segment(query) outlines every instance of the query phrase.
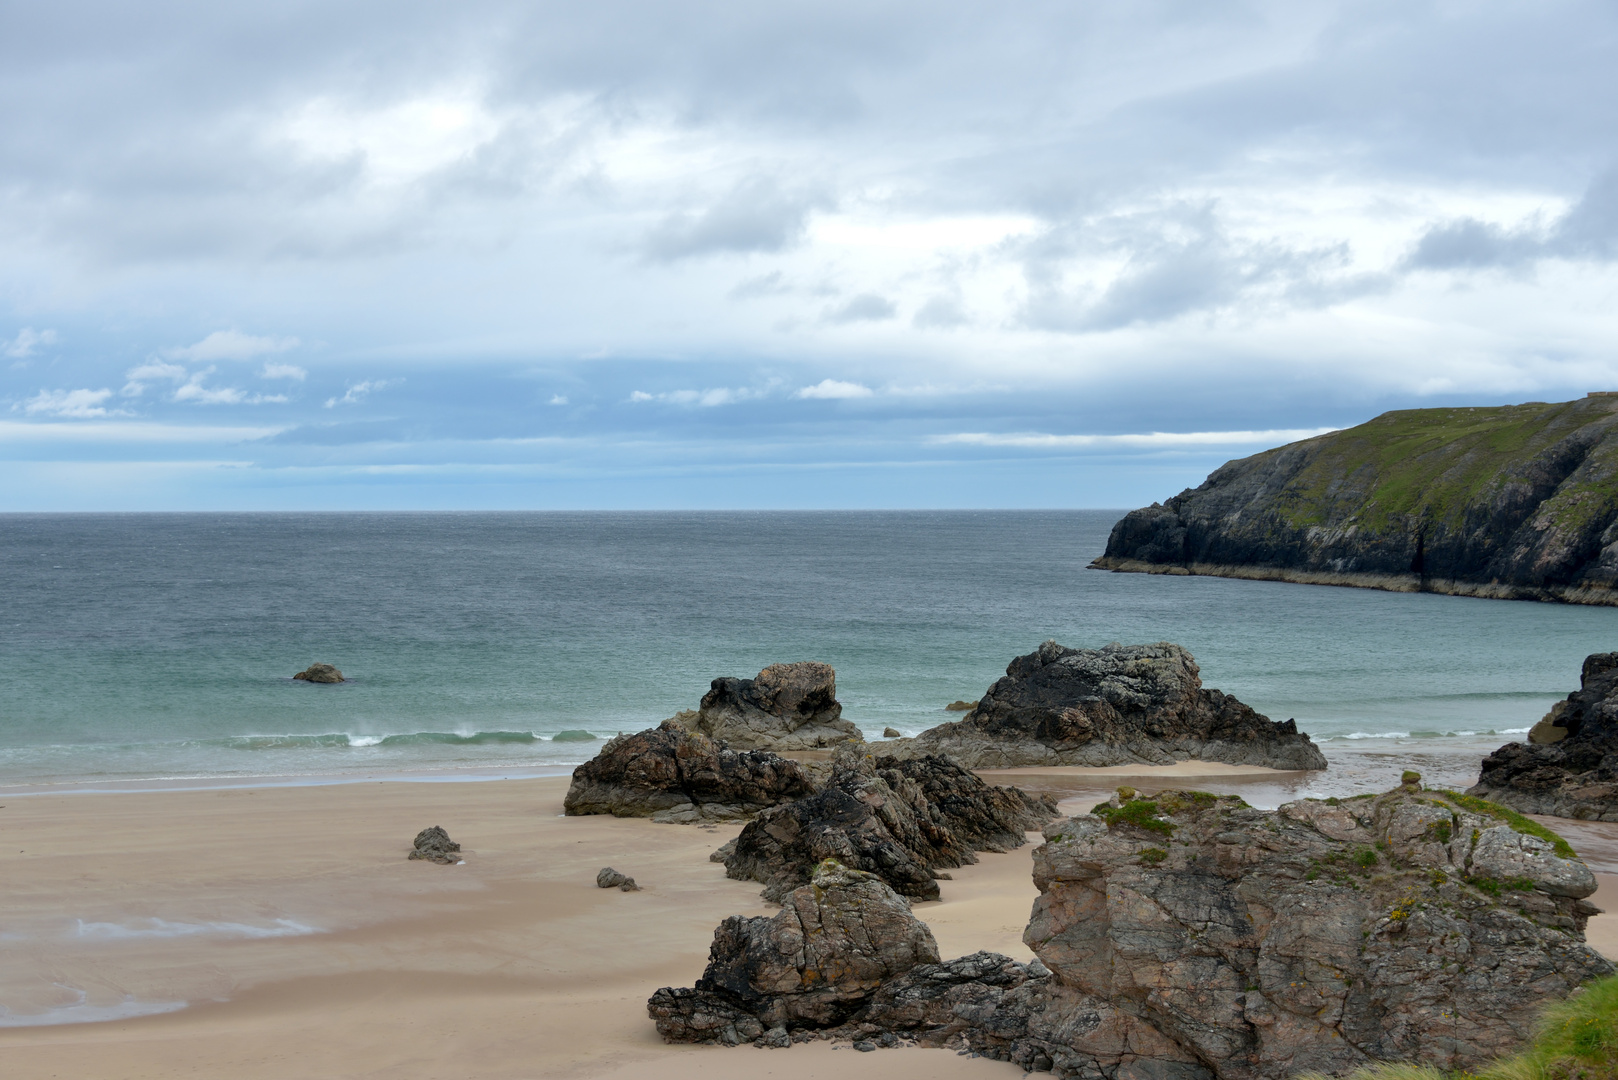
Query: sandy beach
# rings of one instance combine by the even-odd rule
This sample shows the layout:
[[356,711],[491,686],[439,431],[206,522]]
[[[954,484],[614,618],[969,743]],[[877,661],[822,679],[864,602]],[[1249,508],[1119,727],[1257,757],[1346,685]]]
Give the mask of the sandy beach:
[[[769,914],[755,884],[731,881],[706,856],[740,827],[697,828],[600,817],[563,818],[564,777],[475,783],[375,783],[301,787],[7,797],[0,813],[6,844],[0,884],[0,998],[10,1010],[6,1023],[172,1009],[99,1022],[0,1027],[0,1051],[9,1077],[632,1077],[812,1077],[1013,1077],[1015,1066],[934,1050],[855,1051],[819,1043],[778,1051],[664,1046],[645,1015],[645,998],[660,985],[690,985],[702,970],[714,926],[728,914]],[[947,957],[986,948],[1026,959],[1020,935],[1036,893],[1029,877],[1031,845],[953,872],[941,902],[917,905]],[[1236,790],[1285,783],[1279,774],[1183,764],[1157,770],[1020,770],[986,777],[1056,791],[1071,814],[1133,776],[1144,789],[1181,785]],[[1557,822],[1599,871],[1618,870],[1618,827]],[[445,867],[404,858],[416,831],[439,824],[465,847],[465,864]],[[646,888],[637,894],[595,888],[595,873],[605,864],[631,874]],[[1618,916],[1601,916],[1591,924],[1591,943],[1618,956]],[[1618,877],[1604,874],[1597,903],[1618,908]]]

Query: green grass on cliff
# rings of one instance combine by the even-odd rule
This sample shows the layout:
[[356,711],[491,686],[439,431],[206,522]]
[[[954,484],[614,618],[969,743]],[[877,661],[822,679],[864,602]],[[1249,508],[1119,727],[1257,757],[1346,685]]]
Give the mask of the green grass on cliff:
[[[1355,524],[1378,532],[1414,517],[1454,525],[1461,524],[1466,508],[1480,500],[1503,473],[1551,446],[1584,425],[1611,416],[1606,403],[1580,400],[1553,404],[1537,403],[1500,407],[1424,409],[1389,412],[1356,427],[1318,437],[1320,455],[1279,492],[1274,504],[1283,517],[1298,527],[1342,522],[1332,508],[1345,502],[1359,507]],[[1547,504],[1561,523],[1574,527],[1618,501],[1618,449],[1597,448],[1597,456],[1613,456],[1614,468],[1591,480],[1566,484]]]
[[[1435,1068],[1409,1064],[1388,1063],[1370,1066],[1350,1074],[1346,1080],[1539,1080],[1611,1080],[1618,1075],[1618,975],[1587,984],[1578,995],[1551,1005],[1542,1013],[1534,1040],[1520,1053],[1495,1060],[1470,1073],[1446,1073]],[[1299,1080],[1327,1080],[1317,1074],[1307,1074]]]

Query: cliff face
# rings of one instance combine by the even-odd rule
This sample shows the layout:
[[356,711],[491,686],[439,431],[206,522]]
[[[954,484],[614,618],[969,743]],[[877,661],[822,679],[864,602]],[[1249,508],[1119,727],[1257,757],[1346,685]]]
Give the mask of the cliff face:
[[1509,598],[1618,605],[1618,397],[1593,397],[1565,403],[1389,412],[1361,425],[1226,463],[1197,488],[1127,515],[1114,526],[1104,555],[1092,567],[1124,571],[1203,574]]

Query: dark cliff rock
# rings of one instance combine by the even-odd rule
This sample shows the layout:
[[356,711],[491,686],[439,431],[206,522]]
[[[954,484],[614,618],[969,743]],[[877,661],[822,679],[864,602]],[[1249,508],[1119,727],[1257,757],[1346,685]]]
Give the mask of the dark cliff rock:
[[764,809],[811,794],[816,786],[802,765],[767,751],[734,751],[706,736],[689,732],[671,719],[656,728],[611,739],[592,760],[576,768],[563,806],[568,815],[610,814],[620,817],[650,817],[657,821],[681,823],[705,820],[731,820],[750,816]]
[[939,898],[935,871],[977,862],[975,851],[1005,851],[1026,843],[1025,831],[1038,828],[1056,816],[1054,801],[1013,788],[990,786],[952,760],[936,757],[903,760],[846,749],[838,752],[829,783],[815,795],[761,813],[747,826],[723,855],[728,877],[764,883],[763,897],[776,901],[808,881],[815,865],[832,858],[849,868],[874,873],[899,893],[919,899]]
[[688,729],[715,738],[737,750],[758,749],[797,751],[827,748],[864,739],[857,726],[841,718],[841,706],[835,695],[835,670],[829,665],[812,661],[766,666],[754,679],[723,678],[712,680],[710,691],[703,697],[698,710],[679,713],[674,719]]
[[1536,736],[1556,742],[1507,743],[1484,759],[1478,784],[1468,791],[1523,812],[1602,821],[1618,821],[1618,653],[1591,654],[1583,663],[1580,689],[1561,702],[1535,728]]
[[1565,403],[1388,412],[1364,424],[1229,462],[1198,487],[1128,515],[1117,523],[1095,568],[1162,573],[1192,573],[1482,596],[1618,604],[1618,397],[1605,395]]
[[890,751],[896,755],[946,754],[970,768],[1058,765],[1106,766],[1137,763],[1162,764],[1191,759],[1296,770],[1327,768],[1323,754],[1291,721],[1273,722],[1231,696],[1202,687],[1197,663],[1183,647],[1169,643],[1073,650],[1048,640],[1036,652],[1016,658],[966,718],[930,729]]
[[[754,976],[757,933],[716,933],[708,973],[695,990],[660,990],[648,1007],[667,1041],[785,1043],[808,1035],[955,1047],[1065,1077],[1189,1080],[1279,1080],[1311,1071],[1340,1075],[1373,1061],[1412,1061],[1451,1071],[1472,1068],[1526,1040],[1541,1006],[1614,969],[1582,941],[1595,877],[1557,841],[1519,832],[1484,801],[1423,789],[1415,781],[1381,797],[1291,803],[1272,813],[1248,808],[1239,798],[1166,791],[1152,799],[1114,800],[1094,814],[1052,823],[1035,855],[1034,879],[1041,893],[1023,938],[1040,959],[1026,966],[989,952],[942,963],[913,951],[830,1008],[802,1009],[792,1001],[826,973],[842,972],[841,951],[870,948],[850,938],[832,941],[808,962],[793,936],[817,925],[818,905],[838,912],[860,904],[835,884],[799,890],[767,934],[792,961],[776,981]],[[713,974],[735,969],[749,977],[726,982]]]

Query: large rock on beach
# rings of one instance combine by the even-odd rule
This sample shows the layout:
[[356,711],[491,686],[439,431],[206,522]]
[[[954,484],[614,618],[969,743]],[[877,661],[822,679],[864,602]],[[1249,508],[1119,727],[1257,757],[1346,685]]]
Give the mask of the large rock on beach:
[[835,670],[829,665],[813,661],[766,666],[754,679],[722,678],[713,680],[697,711],[680,713],[675,719],[691,730],[719,740],[736,750],[767,749],[780,752],[822,749],[864,740],[857,726],[841,718],[841,704],[836,700]]
[[1600,821],[1618,821],[1618,652],[1588,655],[1582,666],[1580,688],[1558,704],[1534,727],[1528,743],[1507,743],[1483,760],[1478,784],[1468,792],[1506,805],[1522,812]]
[[292,676],[293,680],[325,684],[333,684],[345,681],[341,672],[331,664],[317,662],[310,665],[304,670],[299,672]]
[[[1149,799],[1116,798],[1090,815],[1053,822],[1033,860],[1039,896],[1023,938],[1039,958],[1027,965],[987,952],[945,962],[923,959],[825,1010],[798,1010],[782,999],[815,980],[723,982],[712,973],[747,967],[749,939],[721,928],[697,990],[660,990],[649,1007],[669,1041],[753,1041],[769,1045],[814,1036],[954,1047],[1065,1077],[1189,1080],[1283,1080],[1311,1070],[1336,1076],[1373,1062],[1411,1062],[1461,1071],[1518,1048],[1531,1034],[1540,1008],[1614,969],[1583,942],[1594,876],[1559,839],[1481,799],[1422,789],[1415,781],[1379,797],[1290,803],[1271,813],[1250,808],[1236,797],[1168,791]],[[817,927],[819,905],[848,903],[831,887],[795,891],[788,927]],[[840,941],[796,971],[835,970]]]
[[415,838],[412,849],[408,856],[408,860],[423,860],[445,865],[461,862],[461,845],[451,840],[446,831],[440,826],[435,825],[419,832]]
[[563,805],[567,815],[609,814],[620,817],[647,817],[664,822],[722,821],[746,818],[767,808],[812,794],[815,787],[807,770],[800,764],[767,751],[735,751],[704,735],[690,732],[672,719],[656,728],[611,739],[592,760],[576,768]]
[[761,882],[765,899],[777,901],[809,880],[814,867],[828,857],[854,869],[872,872],[901,894],[918,899],[938,899],[936,871],[977,862],[976,851],[1007,851],[1026,842],[1025,833],[1057,817],[1055,803],[1047,796],[1033,795],[1015,788],[991,786],[950,759],[930,756],[905,761],[845,747],[836,754],[829,783],[814,795],[759,813],[722,855],[729,878]]
[[897,756],[944,754],[973,769],[1046,765],[1106,766],[1200,760],[1292,770],[1326,769],[1325,757],[1292,720],[1275,723],[1233,697],[1202,686],[1198,667],[1188,650],[1169,642],[1078,650],[1047,640],[1035,652],[1016,658],[964,719],[935,727],[888,751]]

